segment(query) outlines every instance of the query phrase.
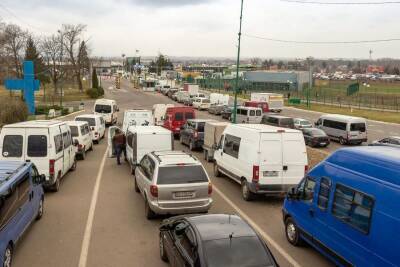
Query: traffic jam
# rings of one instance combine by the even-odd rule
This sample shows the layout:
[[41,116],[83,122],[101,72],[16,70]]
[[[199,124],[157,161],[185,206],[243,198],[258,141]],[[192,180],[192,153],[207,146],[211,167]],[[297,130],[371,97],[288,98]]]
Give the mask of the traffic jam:
[[[367,121],[362,118],[331,114],[323,115],[315,122],[300,118],[292,118],[278,114],[285,108],[282,94],[253,93],[250,99],[235,107],[231,105],[229,95],[199,91],[198,85],[186,84],[181,89],[161,85],[145,93],[171,98],[175,104],[155,104],[152,109],[123,109],[123,118],[118,118],[119,106],[114,99],[96,99],[92,114],[78,115],[71,121],[52,120],[30,121],[6,125],[0,131],[0,260],[4,266],[11,266],[17,243],[29,225],[43,216],[47,191],[62,191],[61,181],[68,172],[78,171],[77,160],[84,160],[99,142],[107,142],[108,158],[117,158],[118,165],[123,157],[129,164],[135,191],[143,200],[144,208],[143,216],[147,219],[163,218],[159,227],[159,253],[161,260],[175,266],[278,266],[276,258],[261,234],[242,216],[234,214],[214,214],[209,211],[213,204],[213,185],[211,176],[230,180],[239,187],[243,201],[249,202],[264,197],[282,197],[282,230],[288,243],[294,246],[308,245],[308,249],[315,249],[336,266],[399,266],[400,260],[399,247],[396,242],[400,237],[398,230],[400,225],[399,204],[395,200],[400,198],[400,154],[397,146],[383,140],[362,146],[367,140]],[[329,146],[333,141],[345,147],[335,151],[314,167],[309,169],[308,146],[312,149]],[[185,146],[185,152],[175,149],[176,141]],[[194,155],[202,155],[203,161]],[[203,119],[205,113],[211,118]]]

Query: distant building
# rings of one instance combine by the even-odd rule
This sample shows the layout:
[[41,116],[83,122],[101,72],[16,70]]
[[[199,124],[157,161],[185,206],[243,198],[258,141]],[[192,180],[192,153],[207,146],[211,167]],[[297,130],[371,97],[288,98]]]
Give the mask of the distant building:
[[137,56],[133,57],[126,57],[124,63],[125,72],[126,71],[131,73],[135,70],[135,66],[137,68],[141,63],[141,58],[140,56]]
[[309,72],[303,71],[287,71],[283,72],[269,71],[249,71],[244,73],[244,80],[256,87],[260,88],[264,88],[274,90],[296,90],[301,91],[310,81]]
[[93,67],[98,75],[110,75],[115,73],[119,70],[122,70],[122,66],[123,66],[122,62],[118,62],[109,60],[97,60],[97,59],[92,61]]

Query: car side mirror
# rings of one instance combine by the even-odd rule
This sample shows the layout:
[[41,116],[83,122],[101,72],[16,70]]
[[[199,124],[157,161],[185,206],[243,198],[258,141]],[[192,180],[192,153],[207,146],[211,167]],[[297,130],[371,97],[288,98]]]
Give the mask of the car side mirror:
[[79,141],[78,140],[74,140],[73,144],[74,146],[78,146],[79,145]]
[[300,196],[299,192],[295,187],[291,187],[293,188],[290,188],[287,194],[287,198],[291,200],[298,200]]

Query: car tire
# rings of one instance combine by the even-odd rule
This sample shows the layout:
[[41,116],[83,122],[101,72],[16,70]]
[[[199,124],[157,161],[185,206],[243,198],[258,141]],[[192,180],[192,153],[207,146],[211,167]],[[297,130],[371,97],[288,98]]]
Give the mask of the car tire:
[[342,145],[346,145],[346,140],[342,137],[339,138],[339,143]]
[[95,140],[94,139],[93,144],[97,144],[95,145],[99,144],[99,140]]
[[214,169],[213,167],[214,171],[214,176],[217,177],[221,177],[221,171],[220,173],[219,168],[217,164],[218,163],[214,163]]
[[134,176],[134,188],[136,193],[139,193],[140,192],[137,182],[136,176]]
[[300,236],[299,230],[297,226],[291,217],[288,217],[285,221],[285,234],[288,241],[290,243],[294,246],[299,246],[303,244],[303,242]]
[[8,244],[7,248],[5,249],[3,257],[3,261],[2,266],[5,267],[10,267],[12,266],[13,254],[13,248],[11,244]]
[[194,143],[195,142],[191,141],[189,143],[189,150],[192,151],[195,149]]
[[44,199],[42,196],[41,199],[39,203],[39,206],[37,214],[35,219],[38,220],[40,220],[42,218],[44,211]]
[[162,261],[167,262],[168,262],[168,257],[166,253],[164,241],[162,237],[162,233],[160,231],[159,239],[159,243],[160,257]]
[[146,198],[145,201],[145,215],[148,220],[154,219],[156,217],[156,213],[155,215],[154,211],[152,211]]
[[208,150],[204,149],[203,154],[204,152],[204,161],[205,159],[208,163],[209,160],[208,159]]
[[247,181],[244,179],[243,179],[241,184],[242,190],[242,196],[245,201],[250,201],[254,199],[255,195],[253,192],[251,192],[247,184]]
[[55,182],[51,187],[51,191],[56,192],[58,192],[60,188],[60,177],[57,177]]

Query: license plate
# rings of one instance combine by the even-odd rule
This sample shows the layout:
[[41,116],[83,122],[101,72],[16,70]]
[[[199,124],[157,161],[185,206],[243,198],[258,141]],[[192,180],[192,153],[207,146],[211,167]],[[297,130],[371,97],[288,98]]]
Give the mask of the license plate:
[[278,175],[278,171],[263,171],[263,176],[266,177],[277,177]]
[[324,142],[320,143],[320,145],[327,145],[325,144],[327,143]]
[[190,191],[184,191],[182,192],[176,192],[174,193],[174,197],[179,198],[193,198],[194,196],[194,192]]

